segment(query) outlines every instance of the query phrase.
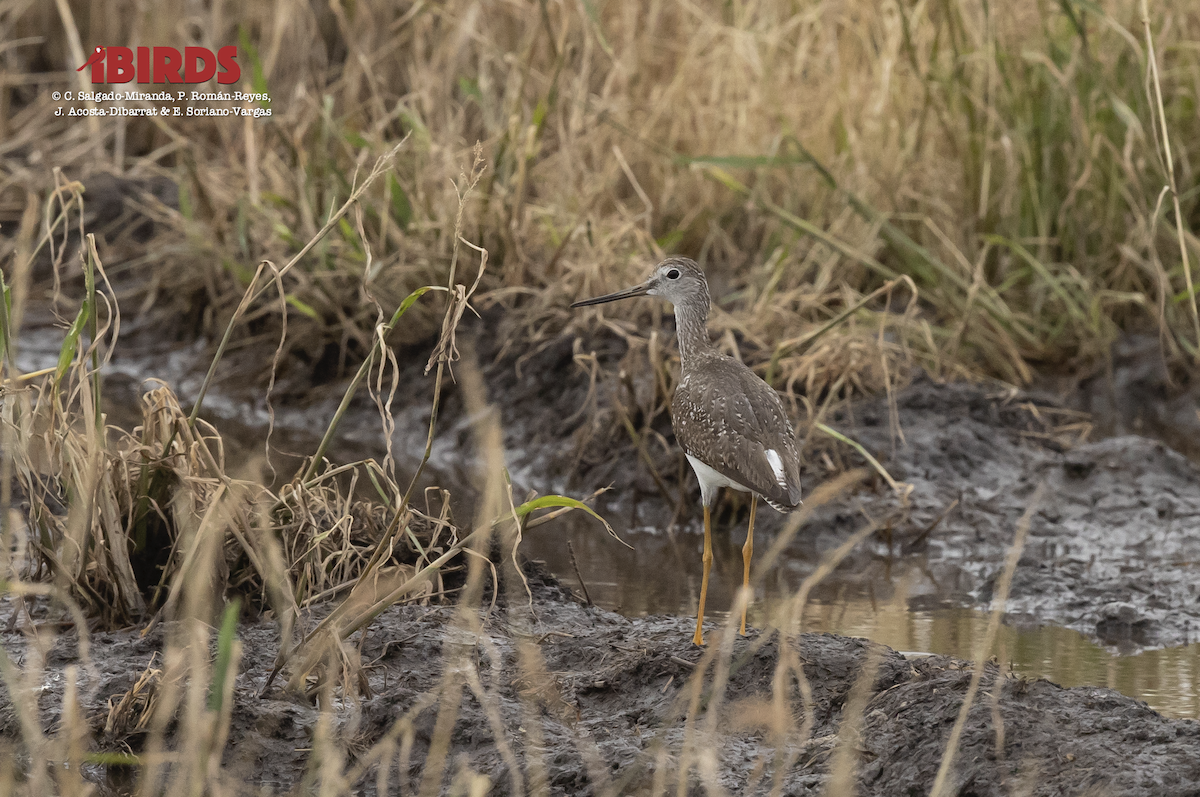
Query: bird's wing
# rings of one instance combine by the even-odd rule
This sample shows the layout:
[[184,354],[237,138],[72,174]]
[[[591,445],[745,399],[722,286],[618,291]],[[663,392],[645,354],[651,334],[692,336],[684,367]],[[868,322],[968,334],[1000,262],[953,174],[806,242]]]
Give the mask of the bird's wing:
[[800,502],[799,456],[792,427],[778,395],[742,363],[726,358],[708,361],[702,373],[685,377],[678,386],[672,403],[674,432],[684,450],[730,479],[757,493],[777,508],[795,508]]

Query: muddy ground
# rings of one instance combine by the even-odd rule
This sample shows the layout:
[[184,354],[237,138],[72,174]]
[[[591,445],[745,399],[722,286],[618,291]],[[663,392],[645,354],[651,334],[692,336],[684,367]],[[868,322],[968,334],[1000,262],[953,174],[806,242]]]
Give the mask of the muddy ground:
[[[463,663],[481,678],[486,704],[464,688],[450,753],[455,771],[466,765],[490,778],[494,794],[513,794],[512,760],[527,783],[540,776],[551,794],[646,793],[658,775],[673,783],[688,732],[683,719],[700,650],[690,644],[690,621],[682,618],[628,618],[581,604],[543,574],[533,574],[535,619],[521,601],[510,613],[502,606],[485,619],[480,636],[464,630],[451,607],[396,607],[374,624],[361,651],[369,689],[356,703],[339,701],[335,734],[354,751],[365,751],[427,694],[439,691],[448,659]],[[877,650],[875,679],[855,744],[859,757],[858,794],[878,795],[926,794],[939,765],[946,740],[972,673],[962,661],[936,656],[912,659],[860,639],[806,633],[794,642],[813,692],[806,704],[793,680],[787,688],[788,711],[799,727],[809,716],[811,732],[794,730],[779,750],[770,731],[768,709],[777,658],[777,637],[733,640],[731,674],[722,700],[699,713],[696,727],[703,730],[714,712],[717,770],[720,786],[734,793],[768,794],[779,766],[784,794],[819,794],[826,783],[846,702],[870,649]],[[963,795],[1059,794],[1194,795],[1200,782],[1200,722],[1165,719],[1137,701],[1103,688],[1062,689],[1046,681],[1019,680],[989,665],[963,735],[954,792]],[[273,625],[258,620],[238,629],[246,651],[235,687],[236,710],[225,758],[230,782],[287,794],[309,767],[318,711],[311,700],[275,688],[258,698],[279,643]],[[93,634],[93,669],[81,682],[84,710],[100,748],[140,745],[136,733],[104,734],[109,699],[120,700],[173,628],[167,623],[143,639],[138,629]],[[416,715],[405,791],[417,788],[436,721],[435,709]],[[47,662],[52,672],[78,661],[70,634],[56,644]],[[20,732],[6,693],[0,691],[0,736],[12,738]],[[56,725],[61,688],[51,688],[40,696],[45,727]],[[107,791],[122,793],[133,785],[124,773],[97,774]],[[534,669],[517,663],[519,640],[536,648]],[[369,767],[358,785],[361,794],[376,794],[376,772]],[[7,634],[4,645],[20,657],[18,639]],[[699,775],[693,770],[691,791],[699,793]],[[700,673],[706,686],[712,683],[713,669]],[[1004,733],[997,749],[997,717]],[[992,703],[999,677],[999,702]],[[507,751],[496,744],[502,732]]]
[[[785,554],[797,579],[869,518],[893,517],[888,534],[869,539],[841,568],[889,592],[879,573],[896,561],[918,560],[935,588],[914,590],[910,599],[986,606],[1016,526],[1039,482],[1048,485],[1012,586],[1008,622],[1061,623],[1124,649],[1189,642],[1200,619],[1195,572],[1200,562],[1200,473],[1183,455],[1150,438],[1128,435],[1081,442],[1062,398],[973,385],[944,385],[919,377],[894,398],[902,440],[894,431],[886,398],[865,400],[831,415],[827,423],[862,442],[907,489],[899,496],[881,479],[819,510]],[[450,607],[396,607],[373,625],[363,649],[370,694],[339,708],[337,733],[356,750],[365,750],[422,696],[438,688],[449,655],[466,651],[496,703],[486,708],[467,690],[453,735],[452,757],[489,776],[496,794],[512,793],[513,779],[485,708],[498,709],[503,734],[526,779],[543,773],[552,793],[644,792],[660,768],[678,766],[686,735],[681,699],[702,652],[690,645],[690,620],[680,617],[628,618],[580,603],[544,573],[535,579],[534,618],[501,609],[485,621],[482,639],[463,634]],[[1103,688],[1067,688],[1000,675],[1000,702],[991,708],[997,672],[989,669],[964,733],[956,794],[1200,794],[1200,723],[1162,718],[1139,702]],[[600,384],[590,407],[590,377],[574,360],[574,340],[561,338],[520,363],[479,343],[490,397],[501,409],[510,468],[517,486],[581,495],[613,483],[616,509],[631,524],[667,526],[674,512],[625,436],[612,433],[611,385]],[[783,794],[817,794],[823,788],[848,692],[859,675],[869,642],[827,635],[804,635],[796,642],[814,693],[807,708],[793,683],[788,692],[791,715],[814,721],[807,738],[790,737],[780,756],[761,715],[778,659],[775,639],[735,640],[729,689],[716,711],[721,784],[734,792],[767,793],[782,761]],[[913,658],[883,648],[859,738],[859,794],[927,794],[971,673],[969,665],[940,656]],[[302,778],[318,711],[309,700],[275,690],[257,699],[279,643],[271,623],[247,619],[239,631],[247,646],[226,762],[248,783],[286,792]],[[142,639],[137,629],[93,635],[97,675],[82,685],[87,715],[101,747],[117,743],[102,733],[108,698],[128,689],[166,637],[169,624]],[[454,387],[448,393],[433,465],[462,484],[472,482],[471,435]],[[397,453],[423,442],[429,385],[413,368],[397,401]],[[336,384],[276,412],[283,439],[324,425],[341,393]],[[366,400],[359,403],[335,458],[370,455],[379,420]],[[534,639],[547,674],[535,696],[541,740],[530,729],[528,679],[515,664],[518,640]],[[176,350],[164,373],[186,402],[207,360],[199,348]],[[227,386],[208,406],[216,415],[252,428],[263,416],[262,406],[240,400]],[[418,716],[408,775],[416,785],[436,717],[428,710]],[[852,451],[807,463],[804,477],[810,487],[842,467],[862,465]],[[672,490],[694,499],[694,485],[677,483],[678,453],[656,447],[650,454]],[[621,341],[599,335],[585,342],[611,368],[631,357]],[[0,690],[0,738],[20,735],[7,693]],[[784,519],[763,511],[755,536],[765,550]],[[60,689],[43,691],[44,727],[55,726]],[[57,671],[74,661],[74,645],[65,638],[48,664]],[[678,529],[698,545],[697,525],[681,501]],[[115,366],[136,383],[145,360],[118,357]],[[18,622],[3,644],[20,659],[23,640]],[[374,794],[375,775],[366,774],[361,793]],[[650,424],[670,439],[666,417]],[[997,750],[997,716],[1004,743]]]
[[[869,518],[897,518],[841,568],[874,583],[876,600],[891,596],[884,571],[907,560],[917,562],[927,578],[913,588],[912,600],[986,607],[1018,523],[1040,482],[1048,488],[1036,512],[1009,598],[1009,622],[1065,625],[1124,652],[1194,642],[1200,621],[1200,468],[1181,453],[1195,445],[1191,431],[1200,417],[1200,391],[1167,393],[1166,375],[1146,370],[1152,351],[1115,362],[1111,379],[1097,379],[1065,396],[969,384],[940,384],[920,375],[894,398],[895,425],[887,397],[864,400],[830,414],[829,425],[861,442],[906,489],[900,496],[878,478],[870,487],[819,509],[782,558],[797,570],[793,584],[813,569],[824,551],[837,545]],[[587,377],[559,378],[573,369],[571,341],[559,341],[525,363],[520,375],[501,364],[490,383],[503,410],[513,472],[527,476],[550,471],[567,477],[536,480],[533,486],[581,493],[611,483],[618,498],[609,506],[627,524],[669,525],[672,511],[627,439],[598,436],[579,449],[565,444],[584,422],[572,417],[587,402]],[[1176,434],[1159,440],[1129,433],[1100,438],[1094,415],[1082,415],[1073,407],[1107,403],[1120,409],[1102,416],[1120,433],[1144,417],[1176,421]],[[843,467],[867,465],[851,450],[834,451],[837,463],[822,461],[812,446],[803,476],[808,490]],[[697,489],[678,452],[652,449],[658,470],[668,482],[676,472],[688,474],[677,500],[684,511],[694,506]],[[766,545],[787,520],[776,512],[763,511],[755,527]],[[744,534],[744,511],[730,520],[738,547]],[[660,417],[655,425],[669,441],[669,424]],[[699,554],[684,560],[699,570]],[[614,361],[622,346],[610,343]],[[688,528],[700,534],[695,516]]]
[[[910,442],[887,460],[894,477],[912,484],[912,518],[919,526],[933,521],[956,498],[960,503],[928,537],[928,559],[951,571],[960,570],[974,588],[967,595],[981,604],[987,601],[1005,551],[1038,483],[1049,488],[1032,521],[1029,540],[1017,569],[1007,608],[1013,619],[1039,623],[1054,622],[1080,630],[1102,642],[1120,646],[1172,646],[1192,641],[1200,620],[1196,567],[1200,566],[1200,471],[1185,457],[1158,441],[1131,435],[1078,444],[1063,451],[1055,440],[1045,440],[1031,415],[1039,409],[967,386],[940,386],[924,382],[904,392],[899,399],[901,421]],[[884,407],[863,408],[853,426],[863,443],[883,449],[887,437]],[[880,496],[871,503],[886,503],[892,499]]]
[[[921,375],[895,396],[895,424],[886,397],[863,400],[831,413],[826,422],[862,443],[909,492],[899,497],[881,480],[819,510],[786,551],[779,569],[792,588],[867,518],[895,518],[843,566],[841,583],[858,581],[873,599],[889,599],[894,564],[913,563],[925,576],[909,588],[915,604],[986,606],[1018,523],[1039,482],[1048,490],[1035,515],[1009,600],[1010,622],[1062,624],[1123,652],[1194,642],[1200,624],[1200,469],[1180,451],[1193,452],[1200,415],[1200,378],[1189,391],[1168,391],[1168,376],[1151,367],[1147,341],[1131,337],[1116,346],[1111,376],[1094,378],[1067,393],[1019,392],[1000,386],[937,383]],[[626,385],[602,379],[593,391],[587,371],[576,363],[577,342],[566,335],[521,358],[500,348],[505,335],[483,335],[476,329],[478,358],[485,372],[489,398],[501,411],[508,469],[519,497],[527,488],[582,497],[609,486],[597,507],[619,528],[679,529],[690,543],[673,551],[674,565],[694,593],[699,582],[701,528],[695,481],[673,441],[665,411],[648,423],[665,444],[646,447],[670,493],[664,497],[611,408]],[[435,482],[452,489],[461,517],[470,517],[474,454],[471,426],[454,383],[447,385],[430,467]],[[423,374],[423,357],[402,355],[411,364],[400,374],[393,451],[403,471],[424,447],[433,379]],[[278,398],[275,446],[307,454],[342,396],[341,381],[306,392],[301,401]],[[207,362],[203,347],[115,360],[132,396],[154,362],[168,366],[155,374],[175,385],[186,403],[197,388]],[[341,428],[334,461],[383,456],[377,409],[362,396]],[[610,372],[625,371],[635,392],[645,395],[651,382],[642,354],[611,334],[596,333],[577,344]],[[265,406],[227,385],[208,398],[209,412],[251,438],[267,425]],[[867,465],[854,451],[833,449],[834,462],[819,455],[830,448],[827,439],[809,447],[803,474],[806,492],[844,468]],[[720,535],[732,552],[743,540],[746,506],[725,504],[719,512]],[[757,515],[762,551],[787,518],[768,510]],[[638,555],[607,550],[600,555],[633,556],[629,567],[644,566],[644,558],[666,555],[660,539],[658,548]],[[1146,427],[1160,431],[1160,440],[1127,432]],[[631,421],[640,427],[645,420],[637,414],[644,397],[635,402]]]

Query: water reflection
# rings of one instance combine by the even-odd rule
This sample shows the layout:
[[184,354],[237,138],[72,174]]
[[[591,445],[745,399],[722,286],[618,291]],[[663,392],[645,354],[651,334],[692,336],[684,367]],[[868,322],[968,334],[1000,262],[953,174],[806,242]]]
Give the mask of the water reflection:
[[[1007,660],[1015,673],[1027,677],[1042,677],[1065,687],[1086,685],[1107,687],[1142,700],[1167,717],[1200,718],[1200,694],[1196,693],[1200,675],[1200,644],[1147,651],[1131,656],[1116,655],[1098,646],[1076,631],[1057,626],[1020,628],[1002,624],[993,654]],[[927,652],[971,658],[976,644],[984,637],[989,617],[986,612],[966,608],[896,611],[858,599],[839,604],[821,603],[811,604],[805,614],[805,629],[870,638],[897,650]]]
[[[936,653],[970,658],[988,623],[985,612],[960,607],[978,601],[972,577],[944,558],[932,563],[919,556],[892,558],[878,542],[867,541],[813,592],[805,619],[806,629],[866,637],[902,651]],[[522,546],[526,555],[541,560],[568,586],[579,590],[576,563],[594,602],[629,616],[652,614],[694,615],[700,587],[702,536],[696,523],[673,528],[660,500],[639,505],[619,504],[597,507],[634,549],[621,546],[584,513],[573,513],[528,533]],[[1006,660],[1018,675],[1046,678],[1063,686],[1103,685],[1142,700],[1169,717],[1200,718],[1200,644],[1120,656],[1094,644],[1080,633],[1056,626],[1022,627],[1005,625],[993,653]],[[763,581],[750,612],[750,622],[761,625],[766,612],[792,593],[817,566],[828,544],[800,533]],[[721,620],[741,582],[744,524],[733,530],[719,522],[714,530],[715,559],[709,593],[708,617]],[[316,429],[281,422],[273,442],[278,470],[285,479],[298,465],[301,457],[281,453],[313,451]],[[220,422],[230,462],[261,462],[263,430],[227,417]],[[380,454],[364,441],[374,439],[376,419],[362,418],[363,435],[354,435],[354,418],[348,421],[346,438],[332,454],[337,462]],[[468,475],[434,468],[425,481],[452,487],[457,517],[472,518]],[[136,388],[122,396],[118,385],[106,391],[111,422],[131,428],[140,421]],[[766,533],[755,546],[764,552],[771,542]],[[896,585],[904,583],[906,599],[898,604]],[[572,564],[566,541],[571,540],[578,562]]]
[[[868,551],[847,562],[816,589],[804,615],[804,629],[868,638],[907,653],[936,653],[970,659],[986,632],[988,613],[963,607],[965,585],[954,573],[929,567],[918,556],[889,561]],[[531,532],[525,539],[526,554],[544,562],[568,587],[581,591],[565,542],[571,539],[579,569],[594,603],[632,617],[660,613],[694,615],[700,587],[702,535],[687,527],[669,535],[646,527],[620,531],[635,550],[625,549],[581,516]],[[1054,625],[1034,627],[1002,625],[992,655],[999,656],[1018,676],[1045,678],[1062,686],[1104,686],[1142,700],[1167,717],[1200,719],[1200,644],[1120,655],[1095,644],[1079,632]],[[791,546],[777,568],[767,578],[749,612],[750,623],[759,625],[816,568],[821,552],[802,539]],[[708,618],[722,622],[741,582],[741,537],[723,530],[714,534],[714,564],[710,582]],[[897,603],[897,584],[905,583],[907,598]]]

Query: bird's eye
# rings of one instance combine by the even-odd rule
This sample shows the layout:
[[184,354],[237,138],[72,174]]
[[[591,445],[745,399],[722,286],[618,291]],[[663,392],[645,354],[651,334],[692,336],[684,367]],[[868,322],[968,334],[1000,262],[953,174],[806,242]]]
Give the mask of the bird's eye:
[[667,279],[675,280],[679,278],[681,274],[679,270],[675,269],[670,269],[666,274]]

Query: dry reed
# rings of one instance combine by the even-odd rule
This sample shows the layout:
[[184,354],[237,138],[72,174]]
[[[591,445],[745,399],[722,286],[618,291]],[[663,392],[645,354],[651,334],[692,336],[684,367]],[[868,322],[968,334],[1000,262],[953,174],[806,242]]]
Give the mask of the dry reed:
[[[823,422],[831,406],[857,394],[891,391],[919,366],[939,377],[990,375],[1021,384],[1047,364],[1094,367],[1122,331],[1157,330],[1168,362],[1200,356],[1200,327],[1193,275],[1196,146],[1197,8],[1182,0],[1052,8],[987,3],[893,4],[622,4],[303,4],[162,3],[151,16],[131,2],[34,4],[0,1],[5,71],[0,80],[0,224],[17,232],[0,239],[3,384],[0,478],[0,580],[9,596],[57,601],[71,617],[86,667],[88,616],[106,627],[154,617],[172,621],[164,653],[113,706],[105,725],[146,736],[135,756],[139,793],[241,793],[243,784],[222,767],[241,655],[234,610],[219,606],[230,583],[272,610],[280,625],[279,671],[322,706],[303,790],[345,795],[372,771],[384,792],[394,767],[407,783],[419,723],[434,716],[418,791],[482,794],[488,780],[452,759],[452,731],[469,692],[501,741],[505,719],[498,685],[479,671],[488,584],[504,580],[518,677],[530,685],[549,681],[540,647],[530,641],[511,558],[487,559],[489,540],[513,552],[532,512],[583,507],[552,496],[517,504],[506,481],[498,424],[471,364],[460,366],[484,465],[480,512],[468,533],[410,506],[417,479],[401,490],[387,461],[336,466],[324,460],[343,410],[299,477],[278,494],[229,470],[219,434],[200,418],[204,389],[188,413],[165,385],[146,394],[141,427],[129,432],[103,426],[101,368],[116,346],[121,305],[187,336],[221,337],[205,387],[238,337],[280,340],[264,381],[299,354],[337,350],[328,378],[361,361],[345,402],[367,380],[391,438],[383,374],[398,365],[388,346],[430,345],[437,397],[456,354],[455,328],[472,302],[503,305],[506,352],[531,351],[602,320],[654,378],[636,384],[576,342],[593,389],[581,424],[635,448],[670,501],[671,489],[651,454],[677,370],[646,304],[568,317],[566,300],[635,282],[648,262],[674,250],[697,257],[713,277],[717,339],[786,391],[807,428],[839,435]],[[272,94],[271,122],[229,125],[211,121],[56,119],[46,87],[69,88],[86,43],[224,44],[239,39],[247,83]],[[349,639],[399,600],[429,600],[444,592],[450,563],[463,568],[454,631],[475,643],[450,646],[441,684],[417,698],[370,748],[353,756],[335,728],[334,702],[355,699],[365,669]],[[615,776],[582,733],[575,741],[598,793],[615,794],[650,768],[652,792],[718,791],[723,690],[739,668],[729,624],[696,664],[671,720],[635,767]],[[18,717],[21,756],[0,754],[0,794],[86,794],[87,724],[79,715],[79,673],[68,670],[61,724],[45,728],[35,697],[53,639],[29,631],[23,668],[0,654],[0,672]],[[776,791],[801,750],[812,750],[812,697],[797,641],[808,593],[878,522],[837,548],[755,643],[778,645],[768,730],[777,752],[759,771]],[[566,715],[553,691],[524,690],[518,702],[527,742],[500,745],[513,793],[547,791],[543,720]],[[33,306],[68,317],[60,361],[41,383],[16,369],[22,327]],[[862,477],[853,472],[818,490],[777,539],[756,573],[766,570],[819,504]],[[106,170],[128,188],[166,178],[179,195],[88,196]],[[88,236],[84,218],[112,204],[155,223],[152,240],[139,240],[127,215]],[[334,598],[341,607],[303,643],[291,639],[304,604]],[[836,750],[831,791],[853,790],[852,717]],[[979,685],[983,647],[934,792],[949,782],[957,736]],[[865,708],[874,670],[868,658],[847,710]],[[373,481],[386,511],[351,499],[361,477]],[[482,258],[475,283],[458,278],[463,244]],[[273,285],[286,312],[253,304]],[[445,308],[421,300],[427,290],[447,293]],[[250,264],[281,262],[269,281]],[[1011,581],[1022,530],[1001,584]],[[1170,193],[1174,234],[1162,223]],[[424,457],[438,432],[433,412]],[[13,485],[30,503],[22,518]]]

